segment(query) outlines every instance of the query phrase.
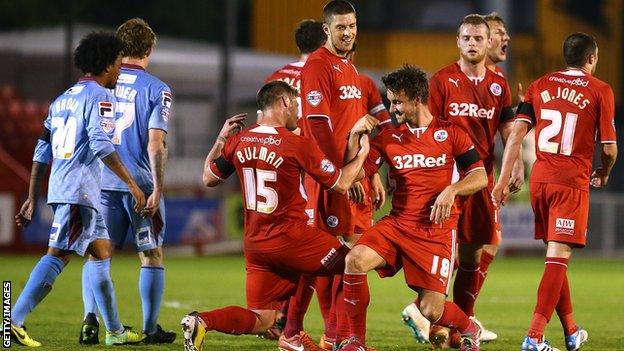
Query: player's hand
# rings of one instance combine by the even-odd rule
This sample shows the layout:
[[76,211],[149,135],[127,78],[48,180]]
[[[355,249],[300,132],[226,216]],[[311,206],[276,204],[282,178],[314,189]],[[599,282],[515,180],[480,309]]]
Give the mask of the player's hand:
[[231,136],[239,132],[243,129],[245,125],[244,121],[248,115],[246,113],[242,113],[233,116],[227,119],[224,124],[218,136],[226,139]]
[[430,220],[434,222],[435,224],[439,224],[446,220],[450,219],[451,212],[455,199],[456,194],[454,186],[450,185],[445,188],[438,196],[432,208],[430,216]]
[[36,200],[29,198],[23,203],[19,212],[15,217],[15,221],[18,227],[27,227],[30,223],[34,215],[35,211],[36,204]]
[[524,162],[519,158],[514,164],[511,174],[508,186],[510,193],[514,194],[520,191],[524,183]]
[[596,168],[591,175],[590,180],[590,185],[596,188],[601,188],[607,185],[609,177],[609,173],[605,172],[603,168]]
[[352,128],[351,133],[353,135],[369,134],[379,123],[378,119],[368,114],[361,118],[356,122]]
[[348,195],[349,199],[355,203],[356,203],[360,204],[364,202],[365,197],[365,193],[364,188],[360,181],[357,181],[350,187],[348,191]]
[[500,182],[498,182],[495,186],[493,190],[491,195],[492,201],[495,207],[498,209],[502,206],[504,206],[508,198],[510,191],[509,186],[505,185]]
[[523,87],[521,83],[518,83],[518,85],[517,96],[519,100],[518,102],[524,102],[525,94]]
[[146,201],[145,207],[142,209],[140,213],[142,217],[146,218],[147,217],[151,217],[158,211],[160,203],[161,195],[160,191],[153,191],[148,197]]
[[375,209],[378,210],[384,205],[385,201],[386,194],[379,173],[375,173],[371,180],[371,190],[372,194],[371,195],[373,204]]
[[146,201],[145,199],[145,195],[143,192],[133,180],[128,186],[130,192],[133,198],[133,207],[134,211],[138,213],[142,213],[143,208],[144,209]]

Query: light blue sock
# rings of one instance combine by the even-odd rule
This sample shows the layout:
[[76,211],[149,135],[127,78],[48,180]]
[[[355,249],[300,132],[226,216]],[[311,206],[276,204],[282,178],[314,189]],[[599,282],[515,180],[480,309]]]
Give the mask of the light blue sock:
[[148,335],[157,331],[157,321],[160,309],[164,287],[164,268],[162,267],[143,266],[140,271],[139,284],[139,289],[142,301],[143,323],[143,329]]
[[83,267],[82,274],[82,294],[84,310],[84,317],[85,319],[88,313],[93,313],[97,315],[97,307],[90,280],[89,272],[89,264],[94,261],[86,260]]
[[55,280],[62,271],[64,267],[64,263],[60,258],[50,255],[44,255],[33,269],[24,289],[18,298],[16,303],[12,309],[11,318],[12,323],[19,326],[22,326],[26,317],[45,297],[50,291]]
[[123,330],[123,327],[119,319],[117,308],[114,287],[110,275],[110,259],[92,261],[88,266],[89,268],[89,278],[97,306],[105,325],[107,331],[117,332]]

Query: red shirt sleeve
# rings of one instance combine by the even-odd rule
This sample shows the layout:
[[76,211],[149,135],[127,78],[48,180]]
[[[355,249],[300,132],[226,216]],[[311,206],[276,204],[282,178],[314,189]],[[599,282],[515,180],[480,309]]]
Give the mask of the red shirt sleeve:
[[383,136],[379,135],[370,142],[370,148],[369,153],[363,165],[363,169],[367,178],[375,173],[376,173],[383,163],[384,161],[380,151],[381,149],[381,140]]
[[429,83],[429,92],[428,107],[433,116],[443,119],[447,117],[443,115],[443,111],[444,101],[443,103],[444,96],[443,91],[443,87],[439,81],[438,75],[436,74],[430,78]]
[[330,111],[332,75],[329,65],[321,60],[314,60],[306,62],[301,74],[301,83],[302,113],[304,118],[317,117],[322,117],[329,120],[330,116]]
[[452,128],[453,137],[452,135],[453,147],[453,156],[458,167],[462,172],[467,173],[479,168],[484,168],[483,162],[480,158],[468,133],[459,127]]
[[599,130],[600,140],[601,143],[616,143],[617,139],[615,128],[614,113],[615,115],[614,96],[612,89],[609,85],[605,85],[599,95],[600,99],[600,105],[598,126]]
[[342,170],[329,160],[322,152],[319,147],[306,138],[303,138],[304,141],[299,146],[296,154],[300,165],[304,170],[308,174],[317,182],[323,186],[330,189],[334,187],[340,177]]

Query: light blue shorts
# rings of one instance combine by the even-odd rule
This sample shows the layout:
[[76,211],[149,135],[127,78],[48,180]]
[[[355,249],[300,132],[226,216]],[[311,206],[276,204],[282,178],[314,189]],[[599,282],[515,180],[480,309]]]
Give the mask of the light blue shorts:
[[102,214],[90,207],[73,204],[56,203],[51,205],[54,215],[53,223],[51,227],[48,246],[62,250],[73,251],[82,256],[84,255],[91,242],[100,239],[109,240],[109,236]]
[[165,210],[164,199],[161,197],[159,209],[152,217],[144,218],[133,210],[133,196],[128,192],[103,190],[101,193],[101,211],[103,215],[113,244],[117,249],[122,248],[129,231],[133,237],[136,250],[140,252],[156,248],[162,246],[165,230]]

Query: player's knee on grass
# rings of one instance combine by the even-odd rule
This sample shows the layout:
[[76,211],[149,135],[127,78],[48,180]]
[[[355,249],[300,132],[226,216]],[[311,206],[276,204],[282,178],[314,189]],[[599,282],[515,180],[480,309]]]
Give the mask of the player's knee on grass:
[[419,292],[419,303],[418,307],[422,315],[426,318],[433,323],[437,322],[441,317],[444,311],[446,296],[443,294],[437,292],[426,290],[422,290],[424,291]]
[[157,267],[163,267],[163,252],[161,247],[156,248],[147,250],[139,252],[139,257],[141,261],[142,266]]
[[89,246],[88,251],[91,256],[96,260],[103,260],[111,258],[112,254],[112,245],[110,240],[99,239],[92,242]]
[[257,315],[255,324],[252,333],[258,333],[263,332],[272,327],[276,320],[276,316],[279,311],[273,310],[252,310]]

